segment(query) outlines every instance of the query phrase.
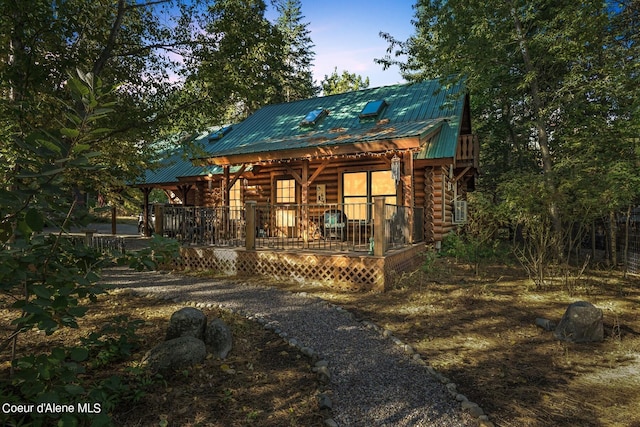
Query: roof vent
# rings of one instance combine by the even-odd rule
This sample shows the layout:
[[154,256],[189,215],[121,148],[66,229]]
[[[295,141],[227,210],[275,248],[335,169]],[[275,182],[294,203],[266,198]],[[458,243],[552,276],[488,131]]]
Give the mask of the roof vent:
[[232,126],[226,126],[210,134],[208,138],[209,142],[212,142],[220,140],[224,136],[232,130]]
[[359,116],[360,119],[375,118],[380,115],[380,114],[388,104],[385,100],[377,100],[373,101],[369,101],[360,113]]
[[304,119],[300,123],[300,125],[306,127],[315,126],[324,116],[328,115],[329,111],[325,109],[321,108],[316,108],[307,114]]

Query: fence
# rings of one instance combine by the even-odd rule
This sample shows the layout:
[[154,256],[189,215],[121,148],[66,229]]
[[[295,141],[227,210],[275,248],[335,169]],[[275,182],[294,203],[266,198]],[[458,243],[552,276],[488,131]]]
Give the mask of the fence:
[[161,224],[161,229],[164,236],[175,238],[184,244],[227,246],[232,247],[245,246],[245,209],[224,207],[216,208],[173,206],[164,206],[156,217],[156,224]]
[[88,246],[96,249],[104,253],[117,253],[124,254],[126,249],[125,239],[123,237],[115,236],[96,236],[91,232],[85,232],[85,236],[68,236],[75,244],[83,243]]
[[[184,244],[217,246],[222,247],[244,247],[276,249],[301,249],[373,253],[376,244],[384,246],[384,250],[401,248],[422,240],[422,209],[413,209],[403,206],[385,205],[382,200],[378,211],[374,203],[332,204],[260,204],[249,202],[245,208],[163,206],[156,215],[156,224],[162,225],[155,230]],[[376,228],[376,212],[382,213],[381,218]],[[376,230],[380,230],[381,236],[376,241]],[[248,211],[252,213],[250,226],[248,222]],[[251,238],[247,243],[247,232]]]
[[617,244],[617,250],[620,257],[624,257],[625,247],[626,242],[626,258],[625,263],[628,272],[636,274],[640,273],[640,215],[636,214],[629,223],[629,230],[626,229],[626,224],[622,224],[618,227],[616,240]]

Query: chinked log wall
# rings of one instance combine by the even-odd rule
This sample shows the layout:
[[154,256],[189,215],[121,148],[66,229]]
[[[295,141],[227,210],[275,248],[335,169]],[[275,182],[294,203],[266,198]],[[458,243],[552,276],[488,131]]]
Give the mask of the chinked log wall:
[[426,243],[438,241],[441,241],[444,236],[455,228],[452,220],[453,214],[452,209],[454,194],[453,189],[449,187],[449,173],[447,167],[435,166],[425,168],[424,177],[424,201],[425,215],[424,219],[425,239]]

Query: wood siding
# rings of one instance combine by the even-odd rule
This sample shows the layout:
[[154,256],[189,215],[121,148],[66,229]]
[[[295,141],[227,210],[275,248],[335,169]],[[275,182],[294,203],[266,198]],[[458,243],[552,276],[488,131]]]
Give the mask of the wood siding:
[[[342,175],[346,172],[360,172],[390,169],[390,157],[371,157],[363,156],[355,158],[339,158],[328,160],[304,161],[255,165],[238,177],[243,186],[242,202],[255,201],[259,204],[273,204],[276,200],[276,181],[280,179],[296,179],[296,204],[302,204],[302,184],[306,181],[308,186],[307,203],[311,205],[317,204],[317,185],[323,185],[325,190],[325,204],[342,204]],[[451,177],[452,159],[441,159],[437,162],[422,160],[403,161],[402,170],[402,185],[398,185],[397,201],[406,205],[424,208],[424,217],[414,219],[422,222],[425,242],[432,243],[442,240],[443,236],[458,227],[453,222],[454,198],[464,199],[467,191],[473,189],[474,175],[478,172],[471,167],[454,169]],[[202,180],[191,182],[186,204],[191,205],[213,207],[219,205],[222,200],[224,178],[219,175]],[[320,215],[322,207],[318,205],[312,215]],[[306,171],[306,178],[302,171]]]

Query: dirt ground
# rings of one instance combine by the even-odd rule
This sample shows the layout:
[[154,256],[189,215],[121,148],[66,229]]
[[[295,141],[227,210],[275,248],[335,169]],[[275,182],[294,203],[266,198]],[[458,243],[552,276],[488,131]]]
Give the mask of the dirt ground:
[[[138,401],[120,402],[110,414],[114,426],[199,426],[218,427],[241,426],[288,426],[321,427],[325,417],[318,408],[317,400],[318,386],[317,378],[311,370],[311,361],[284,342],[282,338],[243,317],[214,309],[202,308],[209,320],[219,316],[231,328],[234,339],[234,347],[225,360],[210,357],[202,364],[160,377],[150,377],[138,383],[140,388],[136,393],[143,391]],[[49,337],[36,333],[21,338],[19,349],[31,353],[44,352],[56,345],[78,345],[80,337],[99,329],[105,324],[114,323],[118,316],[125,315],[144,322],[136,331],[141,340],[131,359],[94,369],[89,367],[86,375],[96,382],[115,374],[128,379],[127,368],[135,367],[148,349],[163,341],[171,314],[185,305],[131,295],[127,292],[113,292],[108,296],[102,296],[81,321],[79,329],[60,330]],[[0,357],[0,381],[7,379],[9,370],[8,355],[5,351]],[[9,311],[0,310],[0,336],[4,336],[8,327]],[[0,424],[13,420],[3,418],[0,413]],[[56,425],[53,419],[49,425]]]
[[[456,383],[460,392],[481,406],[496,426],[601,426],[640,427],[640,279],[605,270],[584,276],[569,288],[561,282],[537,291],[518,269],[504,266],[483,266],[478,277],[467,267],[446,258],[437,260],[429,274],[418,272],[400,277],[393,289],[383,294],[337,292],[327,288],[301,284],[270,283],[292,291],[302,290],[348,308],[360,319],[375,322],[411,345],[438,371]],[[310,362],[272,333],[243,318],[205,308],[207,315],[220,317],[232,327],[236,345],[227,360],[208,359],[203,365],[176,373],[150,386],[140,401],[117,407],[112,416],[118,426],[176,425],[191,426],[323,426],[323,415],[318,409],[316,397],[318,384],[310,369]],[[145,321],[138,333],[142,340],[133,360],[139,360],[144,352],[162,339],[170,314],[183,306],[119,292],[103,298],[82,322],[93,330],[121,313]],[[571,344],[557,341],[551,333],[535,326],[535,318],[542,317],[558,322],[569,303],[586,300],[604,311],[605,341],[601,343]],[[47,349],[41,335],[35,334],[28,340],[21,340],[33,353]],[[77,330],[66,330],[50,337],[61,342],[73,343],[78,340]],[[101,370],[100,376],[118,372],[134,363],[130,361]],[[4,333],[8,313],[3,311],[0,332]],[[0,377],[7,377],[7,362],[0,365]]]
[[[524,427],[529,426],[603,426],[640,426],[640,296],[640,279],[609,271],[597,272],[570,283],[569,289],[560,282],[537,291],[518,269],[502,266],[482,267],[478,277],[467,267],[444,258],[438,259],[430,274],[420,272],[400,277],[394,289],[384,294],[349,294],[318,290],[314,294],[350,309],[359,319],[375,322],[411,345],[438,371],[456,383],[460,392],[482,407],[496,426]],[[558,341],[548,332],[535,326],[535,318],[542,317],[558,322],[570,303],[583,300],[603,309],[605,338],[603,343],[573,344]]]

